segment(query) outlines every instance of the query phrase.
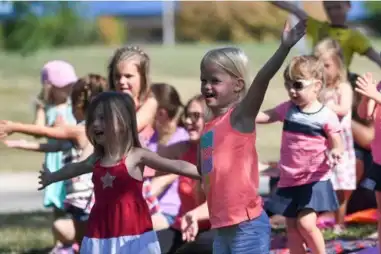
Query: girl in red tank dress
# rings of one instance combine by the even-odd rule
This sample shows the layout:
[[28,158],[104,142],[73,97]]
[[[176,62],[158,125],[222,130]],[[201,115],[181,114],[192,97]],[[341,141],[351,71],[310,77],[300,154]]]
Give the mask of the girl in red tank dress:
[[[83,240],[80,253],[103,254],[161,254],[156,234],[152,229],[152,223],[148,207],[142,195],[143,177],[143,171],[145,166],[161,171],[189,176],[195,178],[199,178],[197,168],[193,165],[184,161],[166,159],[141,147],[138,136],[134,102],[129,95],[112,92],[106,92],[94,99],[89,107],[86,122],[86,132],[95,150],[96,160],[93,170],[93,178],[95,197],[95,203],[90,214],[87,232]],[[63,169],[53,173],[46,169],[41,174],[40,179],[41,189],[54,182],[72,178],[82,174],[89,173],[88,166],[79,171],[74,167]]]

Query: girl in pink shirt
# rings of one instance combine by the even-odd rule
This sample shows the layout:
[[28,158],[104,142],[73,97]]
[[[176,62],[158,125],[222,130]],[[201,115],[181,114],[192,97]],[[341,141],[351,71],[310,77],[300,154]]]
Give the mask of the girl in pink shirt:
[[324,66],[315,56],[301,56],[294,58],[284,72],[285,86],[288,92],[290,100],[279,105],[258,115],[256,121],[258,123],[269,123],[280,121],[284,122],[281,147],[281,156],[279,164],[280,178],[277,190],[265,205],[266,209],[275,214],[281,214],[285,216],[286,220],[289,248],[291,253],[305,253],[304,242],[314,254],[325,253],[324,237],[316,225],[318,212],[327,211],[335,211],[338,207],[338,202],[330,180],[332,166],[337,164],[342,152],[342,143],[340,133],[341,127],[337,115],[330,109],[318,102],[318,95],[324,83]]
[[[381,149],[376,146],[380,146],[381,142],[381,83],[377,86],[371,74],[368,73],[363,76],[358,78],[356,92],[357,92],[363,95],[362,99],[358,108],[358,113],[360,117],[368,119],[372,119],[374,124],[374,138],[371,144],[371,149],[373,160],[372,168],[365,173],[365,179],[361,182],[361,186],[367,189],[375,191],[378,210],[381,211]],[[380,218],[379,216],[378,227],[378,239],[381,243],[381,227]]]
[[[231,47],[215,49],[206,53],[201,62],[201,91],[204,97],[212,118],[205,126],[200,142],[200,150],[198,158],[198,163],[203,179],[203,183],[206,194],[211,226],[216,230],[213,246],[213,254],[265,254],[270,252],[270,226],[268,217],[262,208],[262,201],[258,193],[259,178],[257,154],[255,147],[256,134],[255,129],[255,119],[263,101],[269,82],[279,69],[293,46],[305,34],[305,22],[301,21],[292,29],[285,28],[280,47],[276,52],[257,74],[246,96],[245,89],[248,79],[248,58],[240,49]],[[185,224],[185,228],[193,232],[195,223],[190,223],[188,228]]]

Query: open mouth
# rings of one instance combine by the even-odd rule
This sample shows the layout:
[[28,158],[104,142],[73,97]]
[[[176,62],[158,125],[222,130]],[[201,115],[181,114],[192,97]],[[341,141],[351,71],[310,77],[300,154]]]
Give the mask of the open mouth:
[[209,98],[213,98],[217,95],[213,92],[211,91],[209,92],[210,91],[204,93],[204,97],[208,99]]
[[94,130],[94,135],[98,137],[103,135],[105,133],[103,131],[97,130],[95,132]]

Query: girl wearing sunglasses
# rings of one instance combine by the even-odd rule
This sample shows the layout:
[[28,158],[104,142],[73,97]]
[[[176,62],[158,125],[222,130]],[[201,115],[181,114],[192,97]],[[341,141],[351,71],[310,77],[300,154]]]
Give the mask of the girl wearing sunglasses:
[[283,103],[272,109],[259,113],[256,119],[256,123],[272,123],[278,121],[283,121],[283,130],[279,164],[280,176],[278,188],[265,205],[266,210],[286,217],[286,223],[289,249],[291,253],[304,253],[306,244],[313,253],[325,253],[325,244],[322,234],[317,226],[317,214],[324,211],[335,211],[338,207],[337,198],[330,180],[332,167],[339,162],[342,152],[341,126],[337,114],[319,102],[318,97],[324,84],[324,66],[316,56],[300,56],[292,59],[284,74],[285,84],[290,100]]

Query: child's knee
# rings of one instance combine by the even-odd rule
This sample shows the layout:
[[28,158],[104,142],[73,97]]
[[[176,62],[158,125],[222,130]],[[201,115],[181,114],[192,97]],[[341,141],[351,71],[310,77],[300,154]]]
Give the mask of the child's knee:
[[298,216],[297,220],[297,224],[298,230],[302,235],[306,234],[310,234],[316,230],[318,230],[317,223],[317,216],[315,212],[311,210],[307,210],[305,211],[301,211]]

